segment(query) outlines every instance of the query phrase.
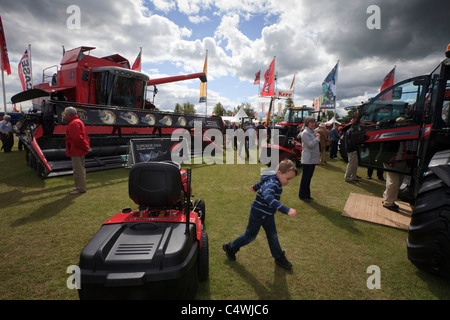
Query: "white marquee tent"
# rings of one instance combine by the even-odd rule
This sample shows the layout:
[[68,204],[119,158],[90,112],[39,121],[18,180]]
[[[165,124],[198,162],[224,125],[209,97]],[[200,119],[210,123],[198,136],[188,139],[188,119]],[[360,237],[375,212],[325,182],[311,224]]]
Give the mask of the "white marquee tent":
[[245,113],[244,108],[241,107],[238,112],[235,116],[231,117],[222,116],[223,121],[228,121],[231,123],[235,122],[236,123],[240,123],[243,117],[244,118],[249,116]]

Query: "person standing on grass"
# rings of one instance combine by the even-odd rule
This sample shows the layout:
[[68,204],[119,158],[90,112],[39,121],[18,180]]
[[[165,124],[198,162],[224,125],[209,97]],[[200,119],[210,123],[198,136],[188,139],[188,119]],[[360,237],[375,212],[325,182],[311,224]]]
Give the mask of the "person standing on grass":
[[314,199],[311,196],[310,189],[310,185],[313,174],[316,166],[320,160],[320,153],[319,149],[320,137],[319,133],[314,133],[316,122],[315,117],[309,116],[305,118],[304,129],[301,135],[302,147],[301,164],[302,162],[302,176],[299,191],[299,198],[304,201],[309,201]]
[[13,132],[13,128],[11,122],[11,118],[9,115],[5,115],[2,121],[0,121],[0,134],[2,143],[2,147],[5,153],[10,153],[12,148],[14,144]]
[[83,122],[78,118],[77,111],[74,107],[67,107],[64,111],[65,117],[68,124],[66,128],[66,135],[65,139],[66,145],[66,156],[71,157],[73,168],[73,173],[75,188],[69,194],[78,194],[87,192],[86,182],[85,155],[91,151],[90,144],[90,140]]
[[282,191],[282,187],[287,185],[297,174],[297,170],[293,162],[289,160],[283,160],[279,164],[275,174],[262,176],[261,180],[250,188],[252,191],[257,192],[256,197],[251,206],[250,214],[248,224],[245,232],[231,243],[224,243],[223,248],[229,260],[236,260],[236,254],[240,248],[250,243],[256,238],[261,226],[264,228],[269,245],[270,250],[276,264],[286,269],[292,269],[292,264],[285,258],[285,253],[281,248],[278,239],[274,216],[277,210],[292,217],[297,217],[297,213],[295,209],[289,208],[281,204],[280,201]]
[[329,135],[331,141],[330,150],[330,159],[334,159],[337,160],[338,144],[340,138],[340,134],[338,129],[339,125],[335,122],[333,128],[330,130]]

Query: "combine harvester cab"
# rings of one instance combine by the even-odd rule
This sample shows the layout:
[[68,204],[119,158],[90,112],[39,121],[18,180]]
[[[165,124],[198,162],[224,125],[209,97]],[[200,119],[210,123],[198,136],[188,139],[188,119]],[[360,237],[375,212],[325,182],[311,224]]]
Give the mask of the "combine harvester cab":
[[[72,164],[65,152],[65,128],[67,124],[64,113],[65,108],[69,106],[75,107],[89,134],[92,152],[86,155],[86,172],[120,167],[125,166],[130,139],[154,137],[156,132],[163,136],[170,136],[176,128],[183,128],[193,134],[194,124],[201,122],[203,131],[213,128],[223,130],[223,123],[220,117],[211,117],[155,111],[155,106],[146,99],[147,86],[199,78],[202,82],[206,82],[205,72],[150,80],[148,76],[143,73],[131,70],[128,60],[117,54],[100,58],[85,54],[95,47],[79,47],[65,52],[59,67],[53,66],[43,71],[43,83],[37,85],[32,89],[17,94],[10,100],[14,103],[33,99],[33,112],[25,115],[25,122],[19,137],[25,145],[27,163],[39,176],[46,177],[72,173]],[[48,75],[49,70],[57,69],[55,73]],[[204,140],[205,144],[213,142]]]

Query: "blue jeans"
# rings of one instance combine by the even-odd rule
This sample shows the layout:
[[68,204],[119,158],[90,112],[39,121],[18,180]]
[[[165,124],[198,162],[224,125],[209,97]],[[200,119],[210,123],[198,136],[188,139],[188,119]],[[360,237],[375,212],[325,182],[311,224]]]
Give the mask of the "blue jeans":
[[261,225],[265,231],[271,253],[274,258],[278,258],[281,256],[282,250],[278,240],[277,232],[275,224],[275,220],[274,215],[268,215],[261,212],[252,208],[250,212],[249,221],[245,233],[240,236],[234,240],[231,244],[231,248],[236,252],[242,247],[252,242],[256,237],[259,232]]
[[307,199],[311,198],[310,187],[311,180],[315,169],[315,164],[302,164],[302,174],[300,186],[299,191],[299,198],[302,199]]

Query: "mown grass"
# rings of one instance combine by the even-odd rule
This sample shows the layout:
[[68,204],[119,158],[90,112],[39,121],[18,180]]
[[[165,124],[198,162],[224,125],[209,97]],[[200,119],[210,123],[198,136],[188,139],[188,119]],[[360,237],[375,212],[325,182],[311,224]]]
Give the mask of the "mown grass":
[[[342,217],[341,213],[350,192],[380,196],[384,189],[384,184],[376,180],[365,180],[354,186],[343,181],[346,163],[330,159],[325,166],[316,168],[312,182],[312,196],[316,199],[309,203],[301,202],[297,197],[301,173],[283,190],[282,201],[286,206],[296,208],[300,216],[293,218],[277,213],[276,220],[280,242],[294,268],[289,272],[275,265],[270,253],[264,232],[260,233],[254,242],[239,251],[236,262],[228,261],[222,249],[223,242],[231,241],[245,230],[251,203],[255,195],[249,189],[259,179],[262,166],[254,164],[192,165],[193,198],[206,200],[206,229],[209,238],[210,266],[210,279],[200,285],[197,298],[214,300],[231,299],[267,299],[271,300],[302,299],[450,299],[450,283],[420,270],[409,262],[406,255],[407,232],[400,230]],[[71,176],[42,179],[34,175],[26,166],[23,153],[13,149],[13,153],[0,155],[1,176],[0,183],[0,229],[2,237],[0,244],[0,300],[17,299],[78,299],[77,291],[66,288],[67,266],[78,264],[79,254],[104,221],[125,207],[136,207],[128,196],[128,168],[88,173],[88,193],[78,196],[68,195],[74,184]],[[378,265],[381,271],[381,290],[368,290],[366,283],[369,276],[366,271],[370,265]],[[365,168],[359,168],[359,175],[365,177]]]

